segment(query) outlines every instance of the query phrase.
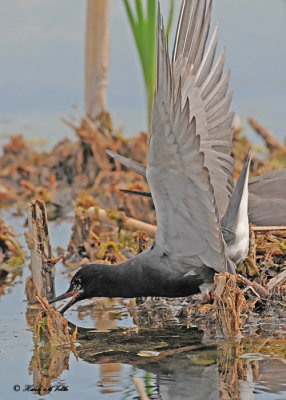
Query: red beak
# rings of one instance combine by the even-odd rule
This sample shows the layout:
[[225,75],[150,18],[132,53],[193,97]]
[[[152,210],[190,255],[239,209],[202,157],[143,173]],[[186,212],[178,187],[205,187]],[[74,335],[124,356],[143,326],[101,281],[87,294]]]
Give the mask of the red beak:
[[64,306],[60,312],[62,314],[69,308],[77,301],[77,296],[80,291],[81,290],[73,290],[75,291],[67,292],[49,301],[49,304],[71,297],[73,298]]

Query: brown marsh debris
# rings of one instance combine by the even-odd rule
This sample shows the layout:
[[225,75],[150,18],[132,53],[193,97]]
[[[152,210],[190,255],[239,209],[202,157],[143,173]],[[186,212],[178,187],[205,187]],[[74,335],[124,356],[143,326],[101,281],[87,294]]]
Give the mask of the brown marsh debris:
[[87,262],[97,262],[118,263],[126,260],[126,258],[138,253],[149,244],[149,236],[155,237],[156,227],[150,224],[127,216],[125,211],[105,209],[99,208],[93,197],[86,192],[81,192],[75,211],[75,219],[73,225],[71,238],[68,247],[68,252],[64,259],[66,265],[76,264],[80,263],[82,265]]
[[7,224],[5,224],[0,213],[0,296],[6,293],[6,289],[14,282],[17,276],[22,273],[21,267],[24,262],[24,255],[21,247],[17,239],[13,228]]
[[68,323],[66,319],[48,303],[47,299],[40,296],[37,296],[38,301],[41,303],[42,309],[39,313],[36,320],[36,339],[35,344],[37,345],[41,342],[47,343],[51,346],[69,346],[74,350],[74,344],[76,340],[77,330],[76,328],[72,335],[70,335],[68,327]]
[[[24,262],[24,255],[21,247],[17,239],[17,236],[12,227],[4,223],[4,222],[0,213],[0,283],[1,291],[15,279],[17,270]],[[9,273],[13,274],[12,279],[7,280],[7,277]]]
[[[142,190],[149,191],[145,179],[130,171],[107,156],[104,149],[109,149],[146,165],[148,148],[148,135],[143,133],[136,138],[126,139],[119,133],[114,132],[110,119],[107,114],[101,120],[91,121],[85,114],[79,127],[68,121],[64,121],[76,132],[78,139],[75,143],[67,139],[61,142],[49,153],[39,153],[28,145],[20,135],[12,137],[11,142],[4,147],[4,153],[0,160],[0,204],[18,200],[25,202],[32,199],[43,200],[54,208],[56,217],[64,217],[66,209],[72,210],[76,204],[73,231],[68,248],[69,255],[64,258],[66,265],[81,265],[91,262],[118,263],[148,247],[152,235],[143,224],[135,225],[133,229],[126,222],[134,219],[154,225],[156,220],[152,202],[147,199],[123,194],[120,189]],[[247,310],[243,305],[250,300],[251,307],[256,309],[260,296],[253,282],[269,290],[283,305],[285,301],[285,284],[283,272],[285,268],[285,231],[272,230],[268,232],[258,231],[252,232],[250,257],[239,271],[245,278],[251,281],[251,285],[240,282],[234,282],[231,277],[225,281],[225,288],[215,302],[224,309],[224,313],[233,313],[234,319],[225,321],[225,332],[230,327],[237,333],[243,324],[245,314]],[[266,144],[271,151],[266,162],[257,157],[253,157],[252,174],[258,174],[286,166],[284,147],[272,140],[265,134]],[[236,178],[241,168],[243,161],[253,144],[241,135],[241,127],[235,126],[234,131],[233,153],[236,159]],[[281,276],[273,285],[267,284],[276,276]],[[201,314],[207,315],[207,308],[199,307]],[[230,296],[224,291],[232,289]],[[137,234],[138,230],[148,233]],[[220,323],[223,330],[224,323]],[[47,255],[48,260],[53,259]]]
[[250,150],[252,150],[252,161],[250,169],[250,178],[277,169],[286,168],[286,146],[277,139],[274,134],[252,118],[249,118],[249,123],[264,140],[266,145],[258,147],[251,142],[242,134],[243,128],[241,124],[239,124],[233,128],[234,132],[233,140],[232,153],[236,161],[235,164],[235,178],[237,179],[242,168],[243,163]]
[[222,273],[215,276],[215,286],[216,284],[214,303],[214,307],[216,311],[217,319],[218,324],[220,329],[225,336],[236,335],[240,334],[240,331],[243,325],[241,318],[243,312],[247,305],[245,298],[241,289],[237,286],[236,279],[236,275],[231,275],[227,273]]
[[34,325],[35,333],[34,343],[35,341],[34,353],[30,362],[29,371],[33,376],[33,386],[38,389],[38,394],[44,395],[50,392],[55,387],[60,391],[66,389],[61,385],[54,385],[53,383],[56,378],[61,375],[63,371],[69,369],[69,359],[71,351],[77,359],[77,354],[75,348],[77,330],[76,328],[72,335],[69,332],[67,320],[58,313],[54,308],[50,306],[45,298],[38,296],[38,299],[41,304],[42,310],[38,314]]
[[79,140],[75,142],[66,139],[57,144],[49,153],[39,153],[25,142],[21,135],[11,137],[11,142],[3,148],[4,153],[0,158],[0,204],[4,205],[14,203],[21,207],[30,199],[40,199],[46,202],[49,212],[51,207],[55,218],[64,216],[66,212],[72,210],[77,197],[77,191],[85,190],[97,200],[98,206],[111,209],[118,208],[123,210],[127,215],[135,218],[144,219],[149,222],[154,222],[154,217],[153,206],[148,200],[124,195],[119,189],[123,188],[130,189],[147,190],[147,183],[143,178],[121,166],[105,153],[105,148],[120,152],[127,157],[133,157],[139,162],[146,163],[148,135],[143,133],[135,138],[125,139],[119,134],[112,134],[109,125],[105,126],[91,121],[86,116],[79,128],[69,123],[76,132]]
[[55,295],[54,279],[55,273],[55,268],[54,266],[57,260],[53,258],[50,244],[47,214],[46,206],[44,200],[35,200],[28,204],[28,222],[29,230],[26,234],[26,241],[31,253],[31,263],[32,277],[27,278],[26,285],[26,292],[29,302],[35,302],[35,294],[52,299]]
[[249,123],[253,128],[264,140],[266,145],[270,152],[271,151],[279,151],[286,156],[286,146],[276,138],[275,134],[258,122],[252,118],[249,118],[248,121]]
[[[105,149],[109,149],[146,165],[148,149],[148,134],[142,133],[136,137],[127,139],[123,138],[121,134],[114,131],[109,118],[93,121],[84,114],[79,127],[68,121],[64,120],[77,134],[78,140],[74,142],[66,139],[57,144],[50,152],[40,153],[26,143],[22,136],[12,136],[9,143],[2,148],[4,153],[0,158],[0,205],[20,201],[25,202],[30,199],[43,199],[48,205],[52,203],[59,207],[72,209],[77,196],[77,191],[81,189],[87,190],[95,198],[99,207],[113,209],[122,209],[128,216],[152,223],[156,222],[152,204],[149,200],[123,194],[119,189],[148,190],[146,181],[132,171],[128,171],[116,161],[112,159],[105,153]],[[274,146],[275,150],[270,153],[268,161],[263,161],[254,155],[251,170],[252,176],[278,168],[286,167],[285,151],[279,146]],[[236,160],[235,175],[237,178],[245,157],[253,146],[245,137],[241,136],[241,126],[235,126],[234,131],[233,153]],[[56,215],[63,215],[58,209]]]

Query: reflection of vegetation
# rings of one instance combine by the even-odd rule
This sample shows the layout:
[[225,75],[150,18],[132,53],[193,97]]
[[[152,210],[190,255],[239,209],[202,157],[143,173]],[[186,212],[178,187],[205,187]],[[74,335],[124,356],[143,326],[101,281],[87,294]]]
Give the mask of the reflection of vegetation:
[[36,334],[35,341],[35,345],[38,346],[42,344],[52,347],[63,346],[69,347],[74,353],[76,355],[74,343],[76,342],[77,328],[76,328],[71,336],[68,328],[68,324],[67,320],[48,303],[46,299],[38,295],[37,298],[42,305],[42,309],[39,313],[36,319],[35,324],[35,330]]
[[144,384],[147,395],[150,396],[153,394],[154,387],[153,387],[152,383],[154,379],[154,375],[153,374],[149,372],[145,372],[144,377]]
[[61,375],[64,370],[69,370],[69,363],[70,349],[64,346],[51,348],[50,346],[35,346],[32,358],[31,359],[29,367],[29,374],[33,374],[33,387],[36,388],[35,394],[43,395],[51,393],[51,388],[55,388],[52,390],[66,391],[67,387],[61,383],[57,383],[56,379]]
[[[147,0],[147,16],[144,15],[143,4],[142,0],[135,0],[136,8],[136,15],[133,13],[128,0],[124,0],[124,3],[135,41],[142,67],[147,97],[148,121],[148,128],[150,129],[152,105],[155,88],[155,54],[156,32],[156,0]],[[166,34],[166,37],[168,37],[171,27],[173,17],[174,5],[174,0],[170,0],[170,8]]]

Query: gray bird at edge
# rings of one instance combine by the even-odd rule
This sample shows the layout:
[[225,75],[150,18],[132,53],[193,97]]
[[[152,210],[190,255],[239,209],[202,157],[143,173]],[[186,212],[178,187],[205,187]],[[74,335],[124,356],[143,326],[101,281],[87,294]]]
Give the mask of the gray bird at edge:
[[234,161],[231,155],[233,113],[228,112],[232,94],[228,92],[229,72],[223,73],[225,54],[224,48],[215,61],[218,33],[218,23],[207,45],[212,5],[212,1],[200,0],[184,0],[182,4],[172,58],[170,59],[166,44],[164,27],[158,6],[157,31],[157,60],[156,89],[152,112],[152,122],[147,171],[147,179],[155,206],[157,221],[157,231],[155,239],[150,248],[131,259],[118,265],[90,264],[81,268],[72,279],[67,292],[51,300],[50,304],[71,296],[71,300],[61,309],[62,313],[79,300],[94,297],[143,297],[148,296],[179,297],[201,292],[207,294],[212,287],[214,274],[227,271],[233,274],[238,263],[246,257],[248,252],[248,179],[250,156],[246,161],[235,189],[233,190],[233,169]]
[[[248,185],[248,210],[249,222],[254,225],[261,226],[286,226],[286,168],[268,172],[250,179]],[[126,167],[134,171],[145,178],[146,178],[146,168],[144,165],[123,156],[110,150],[106,150],[106,153],[111,157],[119,162]],[[128,194],[151,198],[152,197],[150,192],[123,189],[121,191]]]

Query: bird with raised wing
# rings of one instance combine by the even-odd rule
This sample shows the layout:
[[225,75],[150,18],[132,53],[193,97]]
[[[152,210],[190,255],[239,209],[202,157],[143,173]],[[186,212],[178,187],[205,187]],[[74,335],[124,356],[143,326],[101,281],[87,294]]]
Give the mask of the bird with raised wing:
[[51,303],[70,297],[72,298],[61,311],[62,313],[79,300],[94,297],[142,297],[147,296],[180,297],[200,292],[207,293],[213,286],[214,273],[226,272],[235,273],[236,266],[247,256],[249,239],[248,222],[248,180],[250,157],[246,160],[238,182],[233,191],[233,159],[231,155],[233,113],[229,113],[232,92],[228,92],[229,70],[223,75],[225,48],[215,60],[218,34],[217,24],[207,46],[212,6],[212,0],[183,0],[181,8],[172,58],[170,59],[165,38],[165,33],[159,6],[157,21],[156,88],[152,112],[151,136],[148,156],[147,177],[155,207],[157,220],[157,233],[151,247],[133,258],[119,265],[90,264],[81,268],[74,276],[66,293],[51,300]]

